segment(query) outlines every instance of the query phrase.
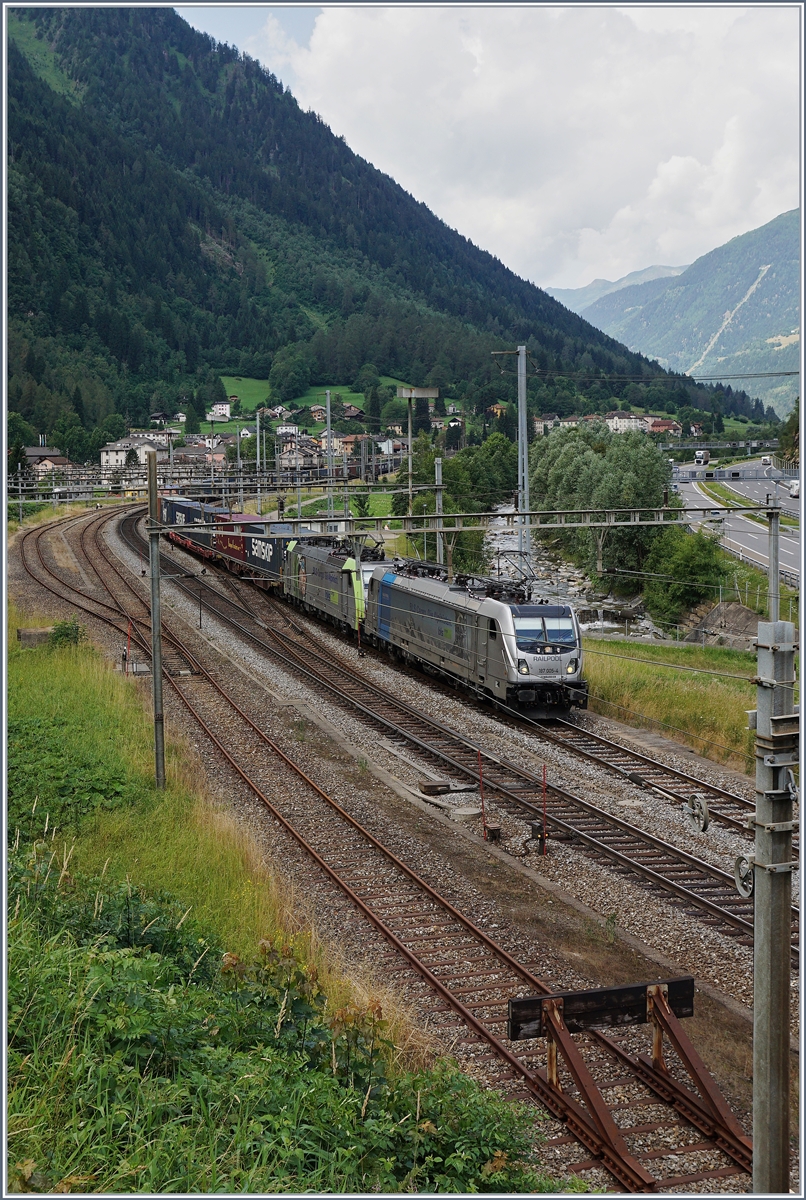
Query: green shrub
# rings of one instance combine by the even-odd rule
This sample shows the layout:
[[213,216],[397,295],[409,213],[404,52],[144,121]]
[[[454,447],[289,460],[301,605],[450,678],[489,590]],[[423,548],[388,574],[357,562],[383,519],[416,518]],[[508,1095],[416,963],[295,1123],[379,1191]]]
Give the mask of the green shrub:
[[657,579],[647,578],[644,589],[644,599],[647,609],[655,620],[672,623],[677,622],[683,613],[705,600],[715,600],[723,573],[723,557],[717,537],[699,530],[693,534],[678,527],[672,527],[663,531],[654,542],[647,558],[645,566],[646,573],[661,576]]
[[54,716],[47,719],[40,717],[10,717],[8,723],[7,759],[8,763],[8,829],[10,838],[14,838],[19,827],[24,837],[43,836],[48,829],[76,829],[81,818],[98,809],[111,809],[132,803],[140,793],[137,783],[115,768],[113,756],[101,754],[87,742],[71,740],[72,723],[68,718]]
[[74,615],[69,618],[54,623],[48,639],[49,645],[55,647],[70,645],[76,645],[85,640],[87,636],[85,626],[79,624],[77,617]]

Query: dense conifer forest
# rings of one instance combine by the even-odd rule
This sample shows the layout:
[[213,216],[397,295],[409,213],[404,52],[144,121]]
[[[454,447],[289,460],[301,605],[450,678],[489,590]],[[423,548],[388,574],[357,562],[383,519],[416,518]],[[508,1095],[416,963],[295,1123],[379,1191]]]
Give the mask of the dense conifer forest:
[[447,226],[390,179],[351,151],[315,113],[304,113],[281,82],[250,58],[193,30],[170,8],[53,8],[9,11],[8,96],[8,187],[9,441],[28,442],[43,432],[78,460],[96,457],[100,445],[130,424],[147,424],[149,412],[182,406],[201,414],[221,388],[220,374],[268,378],[278,399],[291,398],[313,384],[359,380],[362,366],[416,385],[438,386],[476,411],[515,396],[515,375],[499,373],[490,351],[528,344],[536,374],[529,383],[534,412],[606,411],[620,397],[672,410],[686,405],[759,418],[758,405],[742,393],[697,386],[618,344]]

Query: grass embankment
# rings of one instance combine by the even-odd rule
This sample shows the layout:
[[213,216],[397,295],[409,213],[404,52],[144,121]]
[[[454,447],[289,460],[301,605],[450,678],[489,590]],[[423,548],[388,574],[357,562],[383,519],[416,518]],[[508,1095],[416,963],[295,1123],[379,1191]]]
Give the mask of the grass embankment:
[[[23,649],[9,638],[9,1010],[8,1107],[9,1167],[12,1190],[105,1192],[504,1191],[556,1190],[532,1163],[535,1111],[504,1103],[444,1063],[432,1064],[427,1047],[392,998],[344,975],[300,917],[294,896],[271,878],[246,836],[196,786],[191,763],[181,743],[168,741],[166,791],[153,788],[151,731],[141,684],[121,679],[88,644]],[[10,609],[10,625],[34,625],[38,618]]]
[[[402,520],[391,516],[393,496],[388,492],[374,492],[359,482],[353,481],[350,485],[350,507],[353,517],[359,517],[354,492],[368,494],[369,503],[367,517],[382,517],[389,518],[385,523],[387,533],[384,539],[387,554],[391,556],[416,557],[416,551],[408,536],[402,532]],[[327,499],[326,492],[315,496],[309,500],[303,491],[302,508],[303,519],[319,516],[325,512],[327,507]],[[334,487],[334,507],[336,518],[343,513],[343,488],[338,482]],[[285,514],[288,519],[294,519],[297,514],[297,506],[295,502],[292,506],[286,505]],[[397,534],[391,538],[388,531]]]
[[[586,654],[585,673],[590,685],[590,710],[617,720],[655,730],[696,750],[698,754],[749,772],[753,753],[753,735],[747,728],[746,710],[756,707],[755,686],[750,681],[756,673],[756,659],[753,653],[713,647],[651,645],[633,645],[620,641],[582,639]],[[684,671],[661,667],[663,663],[703,669]]]
[[[712,499],[727,507],[742,508],[754,503],[751,499],[743,496],[728,485],[718,482],[710,482],[704,483],[699,483],[699,489]],[[744,513],[743,516],[754,523],[761,525],[766,529],[768,524],[765,512],[758,515],[751,513]],[[799,528],[799,520],[782,513],[780,523],[782,528]],[[783,506],[786,502],[786,495],[780,497]]]
[[118,504],[122,502],[119,496],[104,500],[100,499],[88,502],[76,501],[55,506],[47,501],[23,502],[23,521],[19,522],[19,509],[17,503],[9,502],[7,506],[7,532],[9,537],[20,530],[63,518],[71,515],[75,516],[88,509],[95,509],[96,504]]

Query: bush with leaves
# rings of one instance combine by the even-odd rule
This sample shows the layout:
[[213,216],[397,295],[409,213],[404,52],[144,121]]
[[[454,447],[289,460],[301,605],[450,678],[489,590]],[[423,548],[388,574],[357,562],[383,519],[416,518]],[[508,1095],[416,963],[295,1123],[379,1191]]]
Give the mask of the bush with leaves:
[[724,578],[723,553],[720,549],[718,537],[699,530],[694,534],[676,526],[662,531],[655,541],[645,563],[648,576],[644,585],[644,601],[649,612],[655,620],[676,624],[684,612],[707,600],[714,600],[720,583]]
[[9,837],[15,839],[18,828],[26,839],[43,835],[46,821],[48,830],[76,828],[83,817],[97,809],[120,808],[142,798],[142,791],[137,782],[117,772],[110,758],[94,751],[87,744],[73,745],[68,740],[72,727],[67,718],[11,717],[8,722],[7,760],[8,764],[7,818]]
[[55,622],[49,635],[48,642],[50,646],[59,647],[70,645],[76,645],[87,639],[86,627],[80,624],[75,614],[68,618]]

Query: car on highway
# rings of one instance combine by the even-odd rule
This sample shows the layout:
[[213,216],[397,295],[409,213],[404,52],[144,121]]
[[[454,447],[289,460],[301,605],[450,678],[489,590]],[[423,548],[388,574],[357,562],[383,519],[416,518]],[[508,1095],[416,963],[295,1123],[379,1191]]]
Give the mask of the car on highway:
[[790,498],[799,499],[799,478],[790,482],[789,486],[789,490]]

